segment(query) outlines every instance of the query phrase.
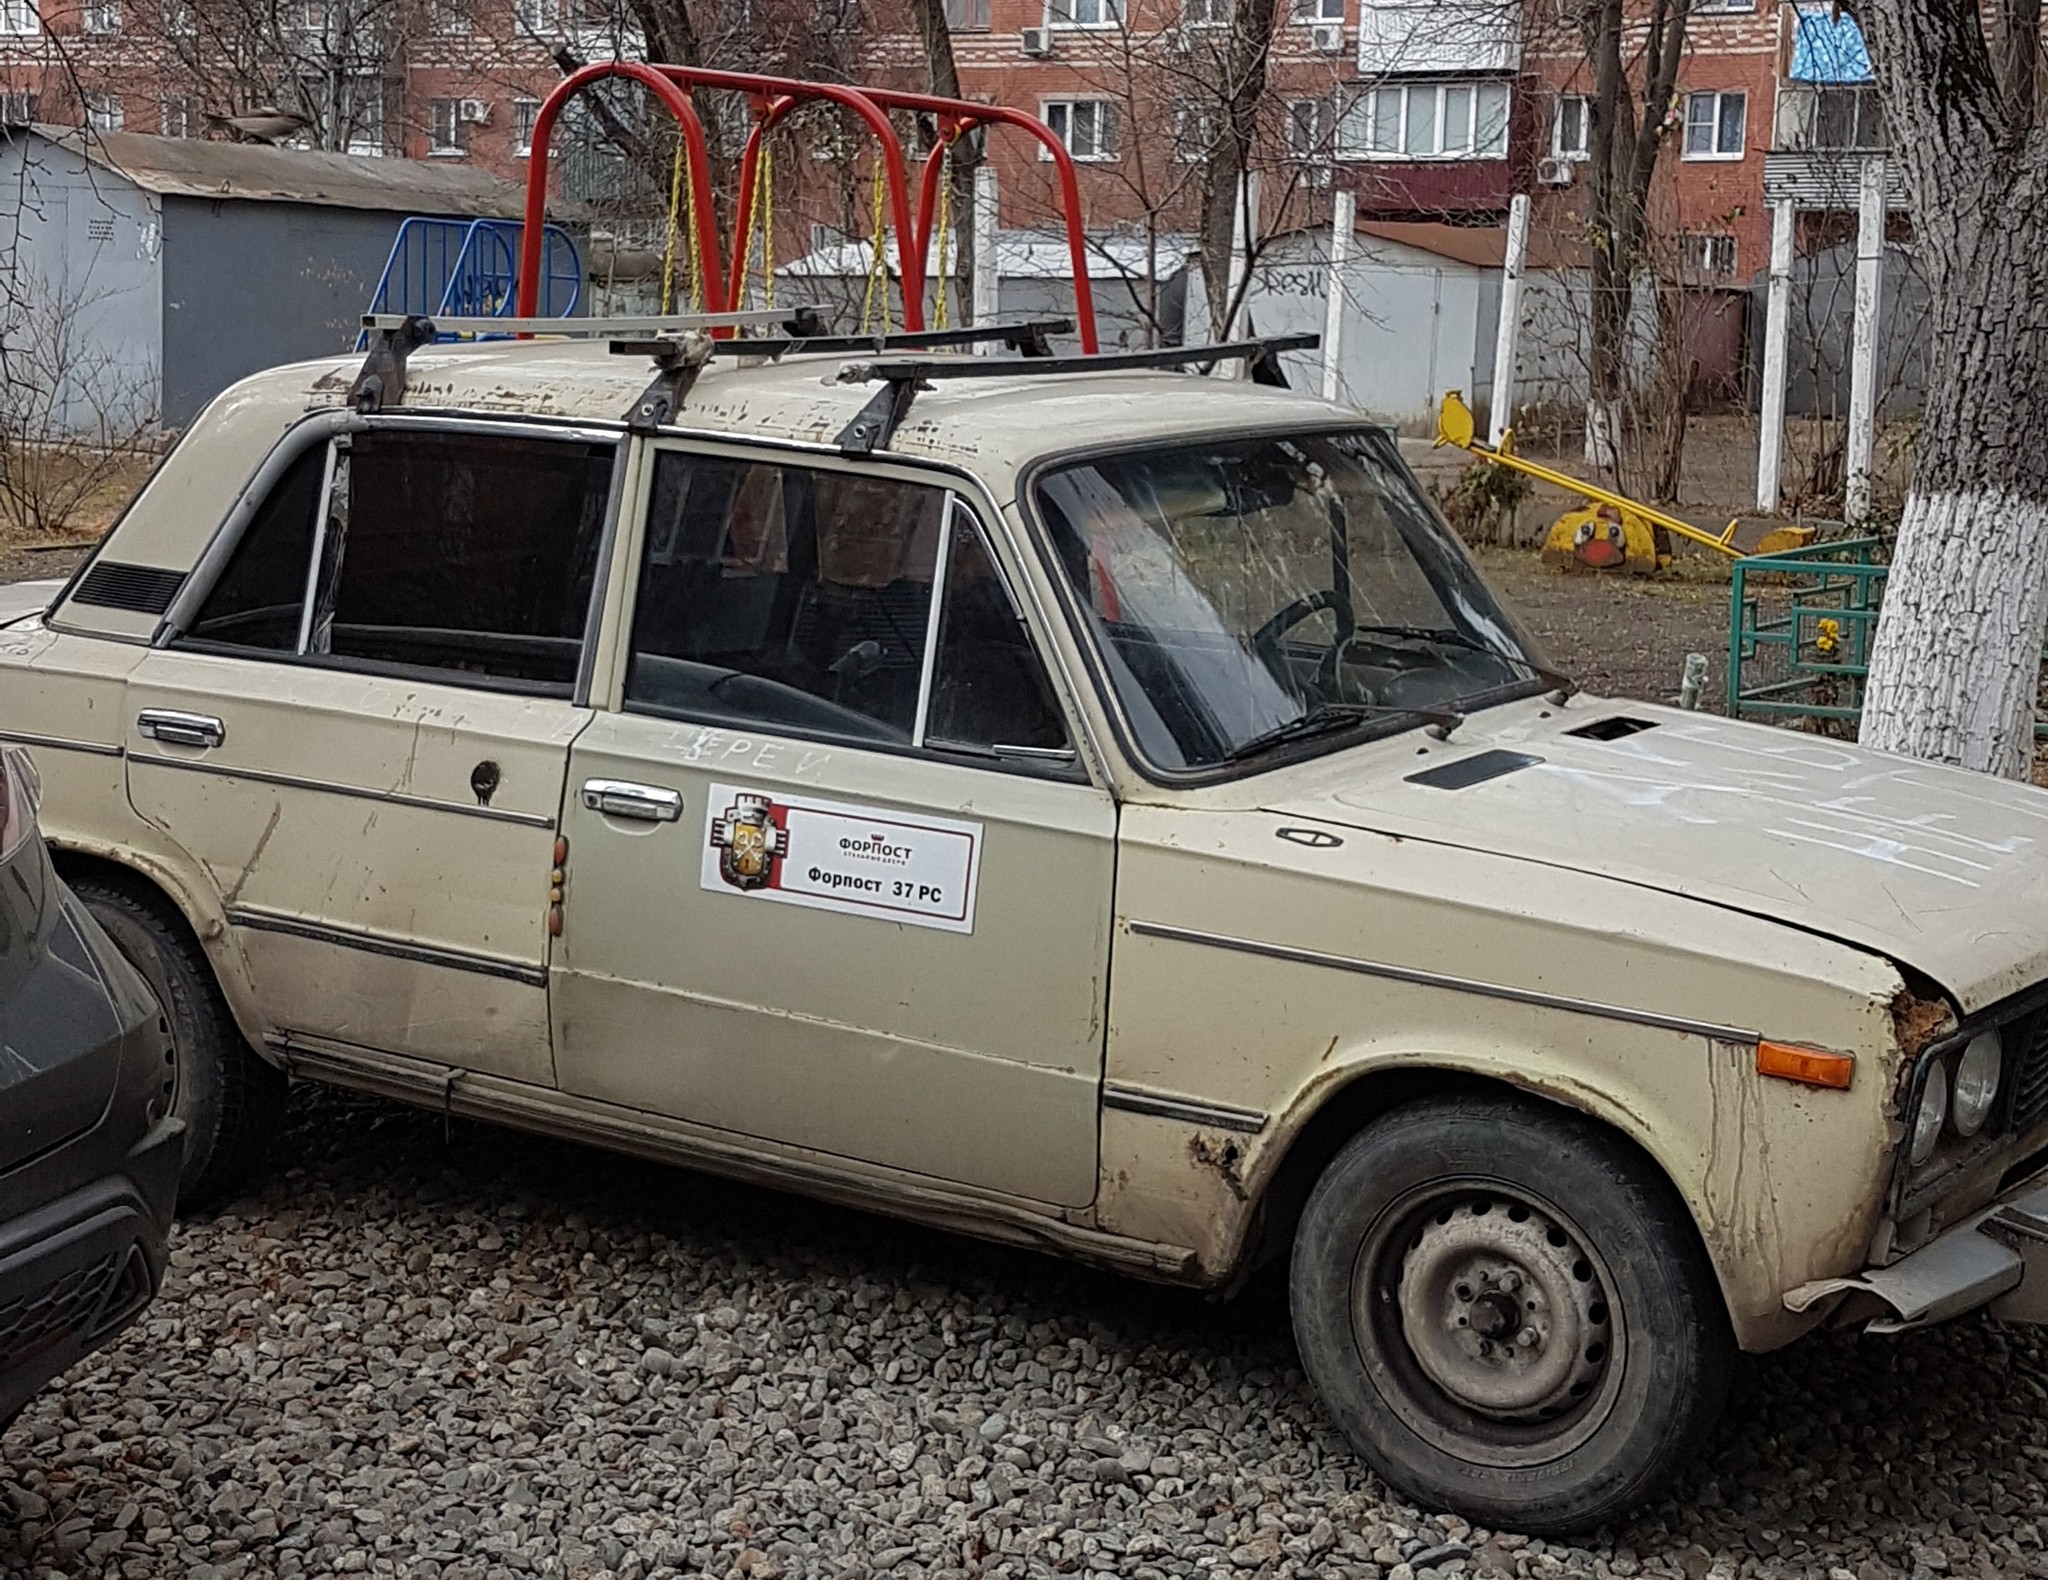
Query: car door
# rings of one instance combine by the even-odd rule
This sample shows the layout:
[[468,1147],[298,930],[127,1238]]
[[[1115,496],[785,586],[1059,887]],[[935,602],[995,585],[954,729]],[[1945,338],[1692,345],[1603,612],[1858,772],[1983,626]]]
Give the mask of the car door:
[[552,983],[559,1079],[563,1089],[778,1143],[1044,1202],[1077,1205],[1093,1200],[1116,819],[1114,800],[1082,770],[1063,709],[973,506],[943,480],[906,470],[711,446],[662,446],[644,470],[642,532],[622,542],[608,703],[571,748],[565,922]]
[[392,1052],[539,1084],[553,1082],[546,1001],[547,899],[568,745],[590,715],[573,700],[616,450],[615,435],[412,420],[387,421],[306,449],[286,464],[234,543],[213,556],[218,574],[132,674],[128,696],[127,778],[133,807],[184,847],[217,885],[272,1033]]

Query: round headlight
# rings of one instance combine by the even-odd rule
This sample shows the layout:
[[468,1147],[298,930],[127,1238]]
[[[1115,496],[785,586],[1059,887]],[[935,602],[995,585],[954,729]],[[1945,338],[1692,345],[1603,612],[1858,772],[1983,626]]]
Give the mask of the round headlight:
[[1937,1061],[1928,1068],[1912,1132],[1909,1157],[1914,1167],[1923,1164],[1930,1157],[1939,1138],[1948,1110],[1948,1085],[1945,1067]]
[[2002,1046],[1999,1032],[1994,1029],[1980,1033],[1968,1044],[1957,1065],[1950,1114],[1951,1123],[1958,1135],[1967,1138],[1976,1135],[1989,1116],[1999,1089],[2002,1072]]

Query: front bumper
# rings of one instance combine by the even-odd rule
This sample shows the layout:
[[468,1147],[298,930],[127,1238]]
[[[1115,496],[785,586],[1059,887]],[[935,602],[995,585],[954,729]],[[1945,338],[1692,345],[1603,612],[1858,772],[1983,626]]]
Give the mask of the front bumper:
[[1983,1306],[2001,1320],[2048,1323],[2048,1184],[2036,1179],[1952,1226],[1922,1247],[1890,1265],[1847,1277],[1818,1280],[1796,1287],[1783,1297],[1788,1309],[1801,1313],[1840,1297],[1834,1323],[1848,1326],[1867,1318],[1867,1332],[1894,1333],[1924,1327]]
[[169,1117],[157,1121],[129,1152],[121,1169],[0,1225],[0,1426],[10,1420],[39,1388],[116,1335],[146,1308],[162,1280],[166,1255],[166,1227],[182,1161],[184,1122]]

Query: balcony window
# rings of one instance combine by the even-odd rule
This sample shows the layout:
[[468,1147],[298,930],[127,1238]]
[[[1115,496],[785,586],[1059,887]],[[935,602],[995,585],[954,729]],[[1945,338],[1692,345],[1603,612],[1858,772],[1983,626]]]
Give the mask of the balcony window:
[[990,0],[945,0],[944,17],[948,30],[953,32],[988,31],[990,27]]
[[1744,154],[1746,119],[1746,94],[1742,92],[1697,92],[1686,95],[1683,158],[1687,160],[1739,160]]
[[0,125],[12,127],[33,124],[37,118],[38,96],[31,90],[10,88],[0,91]]
[[1338,152],[1346,158],[1392,161],[1498,159],[1506,156],[1509,88],[1498,82],[1384,84],[1353,100],[1338,126]]
[[1732,234],[1687,233],[1680,236],[1680,262],[1682,273],[1693,278],[1724,279],[1734,277],[1737,260],[1737,240]]
[[1120,26],[1124,19],[1124,0],[1048,0],[1046,22],[1049,27],[1104,28]]
[[1830,4],[1802,4],[1798,10],[1794,32],[1790,76],[1793,81],[1833,84],[1863,84],[1874,80],[1867,46],[1855,19]]
[[1562,95],[1556,101],[1553,120],[1552,152],[1555,157],[1570,160],[1583,160],[1589,157],[1590,113],[1590,99],[1582,95]]

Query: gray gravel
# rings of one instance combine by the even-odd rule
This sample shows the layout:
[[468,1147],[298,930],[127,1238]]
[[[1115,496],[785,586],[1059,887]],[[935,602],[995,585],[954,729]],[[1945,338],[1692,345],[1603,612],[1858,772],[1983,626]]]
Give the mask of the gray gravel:
[[1750,1367],[1712,1454],[1672,1500],[1580,1547],[1489,1532],[1403,1506],[1363,1471],[1320,1416],[1293,1355],[1278,1285],[1267,1281],[1232,1307],[792,1199],[332,1093],[301,1092],[262,1194],[179,1233],[170,1288],[142,1325],[45,1394],[0,1445],[0,1574],[162,1576],[710,1576],[1111,1574],[1365,1577],[1783,1575],[1821,1580],[2046,1575],[2048,1347],[2030,1331],[1970,1321],[1904,1342],[1826,1338]]

